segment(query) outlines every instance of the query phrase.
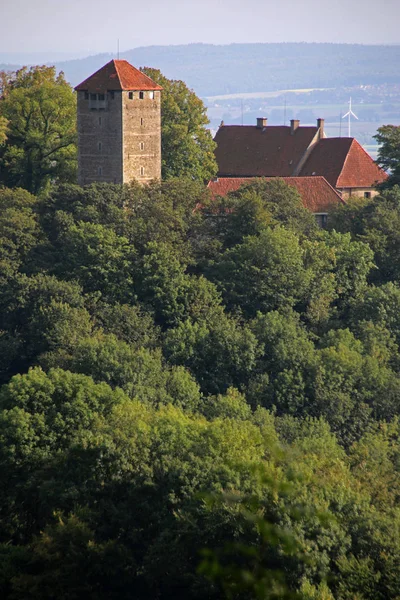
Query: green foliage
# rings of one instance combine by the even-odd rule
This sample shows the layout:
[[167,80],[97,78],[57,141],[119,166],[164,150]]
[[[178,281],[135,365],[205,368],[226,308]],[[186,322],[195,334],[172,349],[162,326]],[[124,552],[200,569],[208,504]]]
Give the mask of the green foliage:
[[162,125],[162,179],[169,179],[174,177],[187,178],[202,181],[207,181],[217,173],[217,166],[213,151],[215,147],[211,133],[204,127],[209,123],[206,112],[206,107],[200,98],[181,81],[167,79],[158,69],[144,68],[143,72],[163,88],[161,99]]
[[389,172],[389,177],[387,181],[383,182],[382,189],[389,188],[400,184],[400,126],[390,125],[385,125],[377,129],[378,133],[374,137],[377,141],[379,145],[379,149],[378,153],[377,162],[383,169]]
[[303,251],[300,246],[297,236],[289,231],[279,227],[274,229],[267,229],[256,236],[245,238],[244,242],[225,252],[210,270],[211,276],[222,290],[223,296],[228,308],[239,307],[249,316],[254,316],[259,309],[264,312],[281,307],[293,306],[304,298],[309,284],[309,274],[303,263]]
[[55,67],[25,67],[7,76],[7,82],[0,103],[0,117],[7,120],[7,138],[0,150],[0,178],[5,185],[22,187],[35,194],[45,189],[51,180],[73,180],[76,172],[76,153],[75,136],[76,104],[73,91],[64,78],[63,74],[56,75]]
[[206,188],[198,182],[171,180],[146,186],[93,185],[82,188],[64,183],[38,199],[21,189],[0,189],[0,563],[0,592],[6,600],[76,597],[199,600],[278,598],[383,600],[399,597],[400,395],[400,300],[397,247],[398,193],[394,188],[371,202],[348,207],[336,231],[317,231],[295,193],[280,182],[258,182],[211,206]]

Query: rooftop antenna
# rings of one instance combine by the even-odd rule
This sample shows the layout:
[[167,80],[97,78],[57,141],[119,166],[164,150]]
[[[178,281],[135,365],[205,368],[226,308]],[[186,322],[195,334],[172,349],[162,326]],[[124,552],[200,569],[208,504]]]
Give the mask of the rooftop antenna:
[[283,125],[287,124],[286,123],[286,94],[284,97],[284,120]]
[[349,111],[344,115],[343,115],[342,119],[348,117],[348,137],[351,137],[351,116],[355,117],[358,121],[358,118],[352,110],[352,103],[351,98],[350,96],[349,105]]

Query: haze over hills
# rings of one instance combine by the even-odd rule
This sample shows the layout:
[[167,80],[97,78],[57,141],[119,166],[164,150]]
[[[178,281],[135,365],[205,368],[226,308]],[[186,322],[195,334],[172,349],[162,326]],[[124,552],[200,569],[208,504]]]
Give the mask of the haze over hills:
[[[199,95],[203,97],[244,92],[254,92],[306,88],[326,88],[399,83],[400,45],[368,45],[304,43],[242,44],[216,45],[195,43],[187,45],[155,46],[141,47],[120,53],[120,58],[124,58],[136,66],[149,66],[160,69],[167,77],[184,80]],[[57,68],[64,71],[68,81],[74,86],[116,55],[105,53],[78,59],[55,61]],[[7,54],[7,65],[0,54],[0,69],[15,68],[19,63]]]
[[[299,118],[303,124],[314,123],[317,117],[326,118],[326,131],[329,136],[346,135],[345,123],[341,121],[340,115],[346,113],[350,95],[359,118],[353,125],[352,133],[375,158],[377,149],[374,136],[378,127],[386,123],[400,124],[400,45],[373,45],[318,43],[266,43],[217,45],[197,43],[186,45],[152,46],[135,48],[121,53],[119,57],[127,60],[137,67],[148,66],[160,69],[167,78],[181,79],[205,101],[212,130],[216,131],[221,121],[231,124],[254,124],[257,116],[267,116],[270,124],[288,124],[290,118]],[[71,55],[35,53],[25,55],[0,52],[0,70],[14,70],[25,64],[55,64],[58,70],[62,70],[71,84],[76,85],[117,55],[109,53],[71,58]]]

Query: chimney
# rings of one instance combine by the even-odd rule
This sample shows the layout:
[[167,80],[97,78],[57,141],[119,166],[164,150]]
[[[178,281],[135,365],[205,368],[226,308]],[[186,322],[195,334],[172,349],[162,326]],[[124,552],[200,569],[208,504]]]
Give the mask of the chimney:
[[324,119],[320,118],[318,118],[317,121],[318,135],[318,139],[322,139],[324,136]]
[[291,119],[293,120],[290,120],[290,131],[291,135],[294,135],[295,131],[296,131],[300,124],[300,120],[295,119]]
[[263,117],[261,118],[257,118],[257,125],[256,125],[258,129],[262,129],[267,126],[267,118]]

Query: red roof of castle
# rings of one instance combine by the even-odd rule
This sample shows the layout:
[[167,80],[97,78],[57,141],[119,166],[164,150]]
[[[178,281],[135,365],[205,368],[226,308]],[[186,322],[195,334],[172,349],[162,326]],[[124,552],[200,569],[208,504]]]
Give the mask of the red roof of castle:
[[327,138],[319,141],[313,150],[301,170],[301,176],[306,176],[319,175],[324,176],[331,185],[337,188],[369,188],[383,181],[387,178],[387,174],[380,168],[376,164],[371,157],[354,138]]
[[277,176],[282,177],[291,176],[300,160],[318,131],[318,127],[312,126],[298,127],[292,135],[290,126],[267,126],[261,129],[255,126],[221,126],[214,137],[217,147],[215,152],[220,176],[248,177],[253,176]]
[[151,79],[139,70],[134,67],[126,60],[112,60],[97,71],[75,87],[75,91],[91,91],[99,93],[104,93],[108,90],[162,90],[162,87],[157,84]]
[[[280,178],[286,183],[294,187],[298,192],[302,199],[303,205],[313,213],[326,213],[339,204],[344,202],[341,197],[322,175],[313,177],[284,177]],[[243,185],[256,180],[256,178],[245,178],[218,178],[207,183],[213,197],[220,196],[224,196],[231,192],[238,190]],[[261,181],[269,181],[278,179],[273,177],[261,178]]]

